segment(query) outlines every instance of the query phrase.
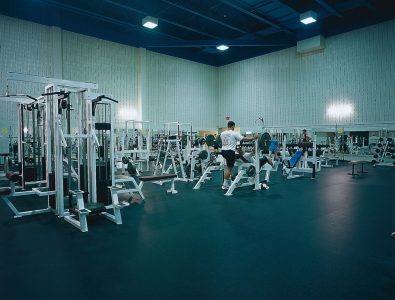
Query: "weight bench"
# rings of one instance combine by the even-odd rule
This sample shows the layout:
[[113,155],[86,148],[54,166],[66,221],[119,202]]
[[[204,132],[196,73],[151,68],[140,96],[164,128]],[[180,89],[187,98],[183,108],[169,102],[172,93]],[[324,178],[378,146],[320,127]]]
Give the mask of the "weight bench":
[[356,174],[355,171],[355,165],[356,165],[360,164],[361,166],[361,170],[356,172],[363,174],[364,173],[369,173],[366,171],[364,171],[364,164],[368,163],[368,161],[359,161],[353,160],[348,163],[352,165],[352,172],[347,174],[352,176],[359,175],[361,174]]
[[299,161],[303,154],[304,153],[300,150],[299,150],[295,152],[295,153],[292,157],[292,158],[286,161],[285,162],[286,167],[289,168],[294,168]]
[[4,196],[13,195],[15,192],[15,183],[19,181],[19,175],[18,173],[8,172],[7,174],[6,172],[6,177],[10,182],[10,187],[1,187],[0,190],[0,196]]
[[0,188],[0,197],[7,205],[12,211],[15,215],[14,218],[19,218],[27,215],[31,215],[44,213],[52,211],[49,205],[45,208],[41,209],[26,211],[20,211],[16,208],[8,197],[16,197],[30,195],[37,195],[37,193],[34,189],[32,190],[17,190],[15,184],[20,180],[20,176],[18,173],[8,172],[5,177],[10,181],[10,187],[4,187]]
[[[316,169],[316,162],[312,161],[312,167],[309,167],[308,164],[307,156],[307,152],[303,153],[302,149],[295,152],[295,153],[291,158],[287,160],[283,160],[283,168],[282,173],[283,175],[287,175],[287,179],[292,179],[302,177],[304,176],[304,173],[308,173],[312,174],[310,178],[315,179]],[[300,161],[303,155],[305,155],[305,159],[304,161]],[[299,173],[303,173],[297,175],[292,173],[294,172]]]
[[[118,197],[116,193],[116,188],[110,187],[112,196],[112,204],[108,205],[99,202],[93,203],[84,203],[84,191],[78,190],[69,190],[69,201],[70,206],[68,211],[64,214],[64,220],[77,228],[82,232],[88,232],[87,216],[96,214],[103,216],[112,222],[118,225],[122,224],[121,209],[130,204],[123,202],[119,202]],[[76,198],[76,206],[72,207],[72,198]],[[111,209],[113,213],[108,213]]]
[[152,176],[140,176],[139,179],[140,183],[140,187],[141,189],[145,181],[146,182],[150,182],[159,181],[161,185],[162,183],[162,181],[171,181],[171,188],[166,192],[174,194],[178,193],[177,189],[176,191],[175,188],[175,178],[177,178],[177,175],[175,174],[162,174],[164,175]]

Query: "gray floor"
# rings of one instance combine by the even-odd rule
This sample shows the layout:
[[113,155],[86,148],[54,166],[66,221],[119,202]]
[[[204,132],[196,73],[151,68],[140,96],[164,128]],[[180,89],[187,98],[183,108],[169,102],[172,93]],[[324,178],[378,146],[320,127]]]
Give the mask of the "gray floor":
[[[220,175],[200,190],[192,190],[192,184],[178,183],[178,195],[165,195],[165,188],[151,184],[145,184],[146,201],[123,210],[124,225],[117,226],[99,217],[89,219],[89,233],[81,233],[70,225],[50,214],[14,219],[4,203],[0,203],[0,283],[2,299],[223,299],[395,299],[395,240],[388,237],[395,228],[395,198],[394,194],[395,168],[367,168],[368,174],[354,178],[348,175],[350,167],[346,165],[336,168],[323,170],[315,180],[306,178],[287,181],[279,175],[273,176],[270,190],[256,192],[248,188],[236,191],[233,197],[225,197],[220,189]],[[14,202],[19,206],[36,204],[36,199],[19,199]]]

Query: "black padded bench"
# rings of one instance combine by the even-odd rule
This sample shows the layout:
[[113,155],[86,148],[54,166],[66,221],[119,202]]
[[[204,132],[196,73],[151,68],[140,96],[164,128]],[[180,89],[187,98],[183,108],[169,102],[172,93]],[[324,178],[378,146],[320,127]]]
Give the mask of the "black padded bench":
[[15,191],[15,187],[14,183],[18,181],[20,177],[19,174],[20,173],[7,172],[6,174],[6,178],[11,181],[11,187],[1,187],[0,190],[0,196],[6,196],[14,193]]
[[178,193],[177,192],[177,190],[175,190],[175,185],[174,183],[177,176],[176,174],[161,174],[163,175],[153,176],[140,176],[139,178],[141,186],[142,188],[142,184],[145,182],[153,181],[170,180],[171,180],[171,188],[166,192],[174,194]]
[[362,174],[365,173],[369,173],[366,171],[364,171],[364,164],[369,163],[368,161],[359,161],[353,160],[348,163],[352,165],[352,172],[347,174],[354,176],[356,175],[360,175],[355,173],[355,165],[361,165],[361,169],[360,171],[356,171]]
[[11,194],[11,188],[9,187],[1,187],[0,190],[0,196],[6,196]]
[[165,175],[151,176],[141,176],[140,175],[139,180],[144,182],[153,181],[167,180],[176,178],[178,176],[175,174],[163,174]]
[[20,178],[19,173],[11,172],[10,172],[6,173],[7,180],[8,179],[13,182],[17,182],[19,179]]

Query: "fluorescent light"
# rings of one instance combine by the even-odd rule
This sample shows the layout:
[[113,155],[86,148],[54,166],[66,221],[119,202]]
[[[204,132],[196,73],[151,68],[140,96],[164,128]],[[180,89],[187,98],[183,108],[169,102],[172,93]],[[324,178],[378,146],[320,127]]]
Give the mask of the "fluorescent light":
[[225,50],[229,49],[229,47],[225,45],[220,45],[216,47],[217,49],[221,51],[225,51]]
[[317,14],[313,11],[308,11],[306,12],[301,14],[300,17],[300,22],[301,22],[306,25],[309,24],[313,23],[317,21]]
[[336,118],[342,118],[351,116],[354,112],[354,108],[352,104],[333,104],[327,108],[327,114],[329,117]]
[[150,16],[148,16],[143,19],[142,20],[142,25],[147,28],[152,29],[158,26],[158,19]]
[[316,22],[316,19],[312,18],[313,17],[310,17],[306,18],[300,21],[303,23],[307,25],[308,24],[310,24]]
[[25,134],[28,133],[28,129],[29,128],[25,127],[24,126],[23,131]]

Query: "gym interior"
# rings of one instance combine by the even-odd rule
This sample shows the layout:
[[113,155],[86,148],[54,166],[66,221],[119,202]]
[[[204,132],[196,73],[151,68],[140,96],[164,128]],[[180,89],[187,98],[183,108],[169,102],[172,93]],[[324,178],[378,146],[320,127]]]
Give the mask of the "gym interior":
[[383,0],[247,0],[107,0],[93,1],[71,0],[14,0],[0,2],[0,282],[2,299],[304,299],[395,299],[395,289],[395,134],[395,3]]

